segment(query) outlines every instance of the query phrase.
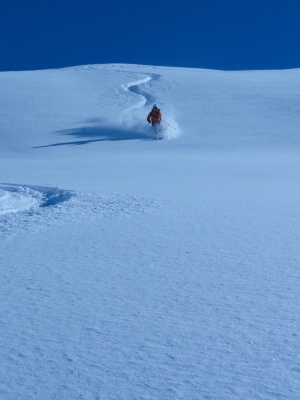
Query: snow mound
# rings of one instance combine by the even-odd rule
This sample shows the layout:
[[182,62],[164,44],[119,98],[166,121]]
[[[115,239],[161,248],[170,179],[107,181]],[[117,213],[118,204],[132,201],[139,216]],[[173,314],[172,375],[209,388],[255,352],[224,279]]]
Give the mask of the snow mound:
[[0,189],[0,201],[7,197],[7,193],[4,191]]
[[0,189],[0,215],[27,211],[28,212],[36,210],[39,207],[46,207],[53,206],[64,201],[69,200],[71,196],[70,192],[61,190],[57,188],[44,187],[38,186],[32,186],[10,184],[8,185],[2,185],[4,190]]
[[157,205],[157,201],[138,196],[130,196],[120,193],[79,193],[54,187],[48,187],[32,185],[1,184],[0,195],[0,232],[1,236],[24,231],[34,231],[44,226],[55,225],[60,224],[60,221],[84,221],[95,218],[95,216],[102,218],[118,218],[133,215],[137,213],[143,213]]
[[19,212],[33,209],[39,206],[40,202],[41,202],[41,198],[40,194],[35,192],[28,188],[24,187],[16,187],[12,186],[6,188],[6,191],[1,191],[5,194],[1,197],[0,208],[0,215]]

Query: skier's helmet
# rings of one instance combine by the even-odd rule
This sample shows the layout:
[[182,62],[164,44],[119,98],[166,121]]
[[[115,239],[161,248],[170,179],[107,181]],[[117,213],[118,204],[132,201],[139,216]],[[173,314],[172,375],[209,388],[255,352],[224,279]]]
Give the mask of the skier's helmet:
[[154,104],[153,107],[153,109],[158,109],[158,108],[157,104]]

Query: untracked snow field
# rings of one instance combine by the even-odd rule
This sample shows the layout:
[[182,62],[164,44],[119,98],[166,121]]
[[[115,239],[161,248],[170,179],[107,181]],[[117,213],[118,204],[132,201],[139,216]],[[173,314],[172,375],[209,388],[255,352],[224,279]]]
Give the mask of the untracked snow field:
[[[300,70],[227,72],[207,70],[113,64],[82,66],[57,70],[0,73],[0,334],[0,399],[7,400],[175,400],[299,400],[300,393]],[[162,140],[156,140],[145,119],[154,103],[158,103],[163,113]]]

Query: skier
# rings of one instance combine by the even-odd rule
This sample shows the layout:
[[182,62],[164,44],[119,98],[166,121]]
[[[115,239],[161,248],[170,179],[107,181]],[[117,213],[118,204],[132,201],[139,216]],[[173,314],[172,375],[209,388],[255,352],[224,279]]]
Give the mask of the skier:
[[148,115],[147,118],[147,120],[150,125],[150,122],[155,129],[156,130],[158,128],[162,118],[162,114],[160,110],[156,104],[154,104],[152,109]]

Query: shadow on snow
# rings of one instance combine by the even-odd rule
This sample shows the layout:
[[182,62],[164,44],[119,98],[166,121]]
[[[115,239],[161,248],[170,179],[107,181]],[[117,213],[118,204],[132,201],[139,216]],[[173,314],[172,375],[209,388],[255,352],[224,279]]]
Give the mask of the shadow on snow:
[[60,146],[69,145],[83,145],[95,142],[112,141],[140,140],[153,140],[150,135],[145,133],[142,129],[138,127],[122,126],[108,126],[103,125],[99,119],[92,119],[86,122],[91,123],[97,123],[97,125],[63,130],[55,132],[64,136],[76,138],[77,140],[49,144],[47,145],[35,146],[32,148],[40,148]]

